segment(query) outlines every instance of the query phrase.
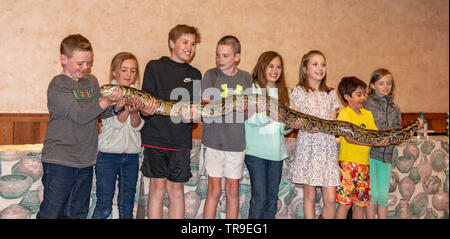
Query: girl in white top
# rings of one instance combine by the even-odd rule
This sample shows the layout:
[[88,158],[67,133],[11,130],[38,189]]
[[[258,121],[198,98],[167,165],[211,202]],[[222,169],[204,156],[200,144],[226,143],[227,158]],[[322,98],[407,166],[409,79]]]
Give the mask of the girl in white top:
[[[99,152],[95,168],[96,180],[96,190],[97,202],[92,217],[98,219],[104,219],[110,216],[112,209],[112,201],[115,193],[116,181],[118,181],[118,203],[119,218],[133,218],[133,211],[139,167],[139,154],[141,151],[141,138],[140,131],[144,124],[144,122],[139,115],[139,110],[144,110],[154,113],[156,106],[154,99],[144,106],[140,100],[136,97],[131,98],[123,97],[117,103],[118,108],[122,108],[116,112],[112,106],[108,109],[117,116],[108,118],[102,121],[101,133],[99,136]],[[121,52],[113,57],[110,69],[110,83],[123,86],[136,87],[139,85],[139,71],[137,59],[133,54],[126,52]]]

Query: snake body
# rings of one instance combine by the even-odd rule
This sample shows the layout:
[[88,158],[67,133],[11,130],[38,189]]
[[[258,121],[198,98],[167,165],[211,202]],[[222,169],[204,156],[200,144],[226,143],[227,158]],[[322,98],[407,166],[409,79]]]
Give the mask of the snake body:
[[400,129],[385,130],[381,131],[366,129],[361,128],[351,123],[337,120],[327,120],[296,111],[285,105],[279,105],[277,100],[271,97],[257,94],[243,95],[233,95],[223,99],[207,103],[202,102],[197,104],[190,102],[167,101],[151,95],[148,93],[134,88],[110,84],[106,84],[100,88],[101,96],[106,97],[112,93],[115,88],[120,89],[123,95],[130,97],[137,96],[145,104],[154,97],[156,99],[157,109],[155,114],[166,116],[182,116],[182,111],[188,109],[193,105],[200,112],[202,117],[219,117],[234,111],[239,108],[243,109],[246,102],[249,108],[253,107],[257,108],[259,104],[264,104],[266,107],[267,114],[281,115],[280,118],[274,117],[288,125],[300,117],[303,121],[303,127],[300,129],[308,132],[320,132],[332,135],[347,136],[361,143],[370,144],[381,141],[386,138],[392,143],[410,138],[410,131],[417,131],[420,122],[417,120]]

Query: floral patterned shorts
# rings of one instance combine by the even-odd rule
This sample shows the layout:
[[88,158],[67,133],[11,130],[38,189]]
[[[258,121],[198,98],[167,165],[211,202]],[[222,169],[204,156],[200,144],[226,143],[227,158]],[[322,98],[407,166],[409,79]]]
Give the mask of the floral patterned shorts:
[[339,187],[338,185],[336,199],[338,203],[349,206],[354,205],[361,207],[365,207],[369,206],[370,202],[369,172],[369,165],[364,165],[356,163],[351,162],[339,161],[339,165],[341,168],[340,173],[341,183]]

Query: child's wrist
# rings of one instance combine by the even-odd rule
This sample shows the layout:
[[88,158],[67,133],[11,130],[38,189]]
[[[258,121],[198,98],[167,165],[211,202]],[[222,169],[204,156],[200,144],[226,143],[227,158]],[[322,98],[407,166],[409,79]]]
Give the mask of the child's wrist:
[[117,111],[115,110],[115,106],[110,106],[106,109],[112,113],[112,114],[117,115],[124,111],[125,109],[125,107],[123,107],[119,110]]

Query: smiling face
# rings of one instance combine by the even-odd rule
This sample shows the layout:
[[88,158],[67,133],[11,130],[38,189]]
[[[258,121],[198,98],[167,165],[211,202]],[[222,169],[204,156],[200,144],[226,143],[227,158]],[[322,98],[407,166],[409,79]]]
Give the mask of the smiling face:
[[350,96],[346,94],[344,97],[347,101],[348,102],[348,106],[356,112],[359,113],[361,108],[364,108],[367,98],[366,91],[367,90],[361,87],[357,87],[352,93],[352,95]]
[[279,79],[281,75],[282,71],[282,67],[280,58],[278,57],[274,57],[267,66],[266,68],[265,75],[267,82],[267,86],[271,87],[275,87],[276,83]]
[[230,45],[226,45],[218,44],[216,50],[216,64],[222,72],[226,74],[231,76],[235,74],[235,66],[236,62],[240,60],[240,53],[238,53],[234,54],[233,47]]
[[176,62],[180,63],[184,63],[190,60],[193,56],[195,52],[196,46],[196,38],[194,34],[182,34],[174,43],[171,39],[169,42],[169,45],[171,49],[171,55],[170,59],[171,59]]
[[388,96],[391,94],[393,82],[392,76],[389,74],[384,76],[375,82],[371,84],[370,85],[371,89],[377,94],[380,96]]
[[308,81],[318,81],[320,82],[326,75],[326,64],[325,60],[323,56],[318,54],[313,54],[309,60],[308,64],[303,69],[304,72],[307,76]]
[[70,58],[63,54],[60,57],[61,64],[63,65],[63,74],[64,74],[72,78],[73,80],[78,81],[78,79],[83,78],[86,72],[91,66],[92,61],[93,57],[93,53],[90,51],[83,51],[75,50],[74,49],[73,54]]
[[117,68],[113,73],[114,78],[116,79],[118,84],[124,86],[130,86],[130,85],[135,83],[136,79],[135,79],[137,72],[137,62],[133,59],[127,59],[122,62],[121,66],[117,67]]

